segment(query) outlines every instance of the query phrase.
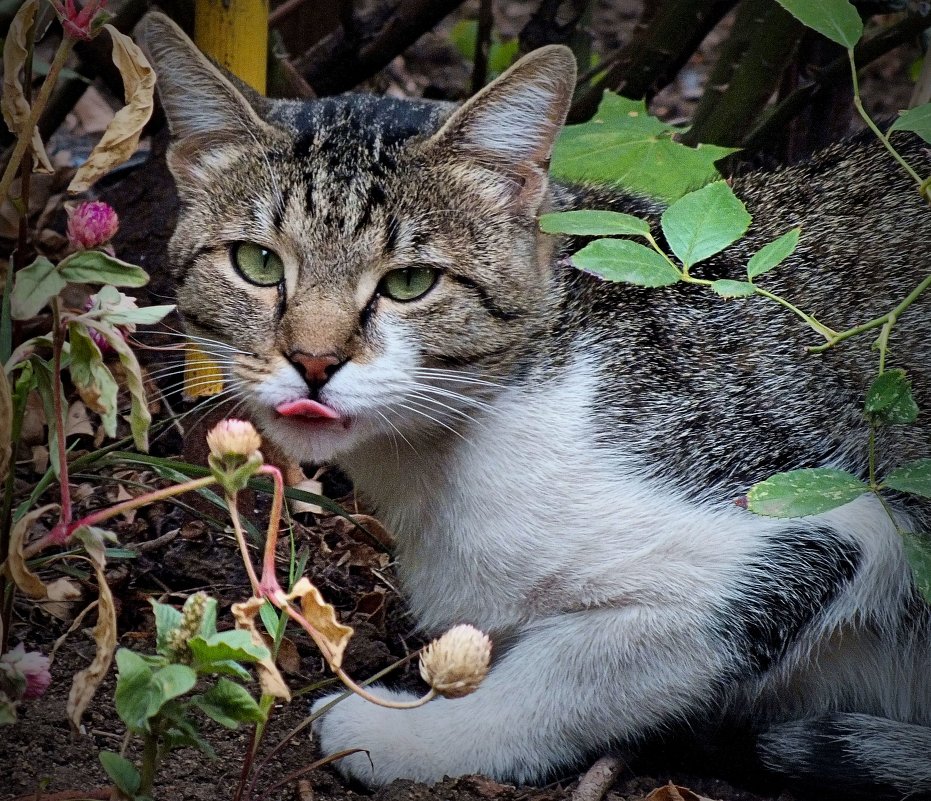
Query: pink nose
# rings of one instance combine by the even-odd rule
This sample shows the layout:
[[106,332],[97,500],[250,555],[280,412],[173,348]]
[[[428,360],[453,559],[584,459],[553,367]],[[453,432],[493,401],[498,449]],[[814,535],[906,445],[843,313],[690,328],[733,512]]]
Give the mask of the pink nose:
[[296,364],[311,388],[318,388],[323,386],[333,374],[342,361],[334,355],[312,355],[301,352],[295,352],[290,355],[290,360]]

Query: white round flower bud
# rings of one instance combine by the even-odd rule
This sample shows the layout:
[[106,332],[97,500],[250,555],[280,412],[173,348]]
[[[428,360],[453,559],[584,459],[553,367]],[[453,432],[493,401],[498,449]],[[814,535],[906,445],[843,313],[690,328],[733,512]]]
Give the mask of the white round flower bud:
[[438,693],[448,698],[457,698],[467,695],[475,690],[488,672],[491,653],[491,642],[487,635],[471,625],[461,624],[452,628],[426,646],[420,655],[420,672],[423,679]]
[[211,454],[220,459],[230,456],[250,457],[259,450],[261,443],[261,438],[252,424],[247,421],[232,419],[227,419],[219,422],[207,435],[207,443]]

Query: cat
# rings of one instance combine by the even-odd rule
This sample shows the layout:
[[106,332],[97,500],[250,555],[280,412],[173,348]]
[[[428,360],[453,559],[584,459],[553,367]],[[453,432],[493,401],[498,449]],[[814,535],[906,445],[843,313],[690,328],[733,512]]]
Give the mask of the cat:
[[[812,332],[785,309],[761,299],[726,301],[684,283],[654,291],[604,282],[566,264],[575,243],[540,233],[537,217],[545,211],[598,206],[646,216],[657,233],[662,205],[606,186],[575,187],[548,181],[548,161],[574,92],[575,66],[570,50],[556,45],[531,52],[460,108],[356,94],[305,102],[265,100],[216,69],[168,18],[151,12],[138,32],[154,68],[172,136],[168,158],[182,204],[170,249],[180,309],[192,334],[217,342],[212,351],[266,436],[300,462],[333,461],[346,471],[395,536],[397,569],[410,611],[426,635],[466,621],[489,633],[495,645],[491,671],[475,693],[400,712],[351,697],[324,714],[314,729],[323,754],[361,747],[337,764],[345,775],[369,785],[479,773],[503,780],[538,783],[613,748],[625,751],[668,731],[722,727],[751,732],[756,756],[772,773],[876,797],[931,793],[931,612],[913,586],[900,535],[875,496],[867,495],[829,513],[790,521],[758,517],[734,503],[753,483],[786,469],[831,465],[865,473],[867,430],[861,404],[877,364],[867,336],[811,356]],[[732,186],[754,217],[748,236],[702,266],[702,276],[740,278],[748,256],[786,230],[801,225],[800,246],[766,284],[840,329],[884,313],[922,280],[931,234],[929,209],[880,145],[864,137],[831,147],[803,164],[737,177]],[[892,336],[890,363],[911,376],[919,408],[931,410],[931,292],[911,306]],[[888,427],[879,434],[880,470],[931,454],[931,428],[926,410],[914,426]],[[931,518],[928,502],[904,497],[892,501],[899,526],[925,531]],[[895,144],[927,175],[931,162],[918,140],[900,135]]]

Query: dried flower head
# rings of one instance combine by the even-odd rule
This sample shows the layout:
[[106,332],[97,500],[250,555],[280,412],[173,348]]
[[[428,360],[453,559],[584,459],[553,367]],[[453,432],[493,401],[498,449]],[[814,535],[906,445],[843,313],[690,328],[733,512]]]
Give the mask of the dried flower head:
[[6,668],[21,676],[25,681],[25,687],[21,696],[23,700],[31,700],[39,697],[45,693],[51,681],[48,657],[38,652],[26,652],[23,644],[21,643],[0,658]]
[[207,435],[207,443],[211,454],[219,459],[223,459],[228,456],[234,456],[248,458],[257,452],[261,445],[261,438],[251,422],[234,419],[227,419],[219,422]]
[[107,203],[100,201],[89,201],[80,203],[70,211],[67,227],[67,237],[72,248],[79,249],[90,249],[99,247],[110,241],[117,232],[119,225],[118,217],[114,209]]
[[471,625],[463,624],[453,627],[428,645],[420,655],[420,673],[424,680],[438,693],[448,698],[458,698],[473,692],[484,678],[489,668],[491,649],[491,642],[487,635]]
[[74,38],[86,41],[92,39],[112,15],[103,10],[106,0],[90,0],[80,9],[74,0],[51,0],[53,6],[66,33]]

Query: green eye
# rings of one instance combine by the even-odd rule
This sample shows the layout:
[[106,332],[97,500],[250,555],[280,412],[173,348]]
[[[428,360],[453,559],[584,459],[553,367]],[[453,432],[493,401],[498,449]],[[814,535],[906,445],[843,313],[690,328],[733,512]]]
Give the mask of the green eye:
[[284,266],[280,257],[272,251],[253,243],[241,242],[233,245],[232,252],[232,260],[235,267],[247,281],[260,286],[271,286],[279,284],[284,278]]
[[393,270],[387,273],[381,280],[379,290],[382,294],[396,301],[404,302],[414,300],[426,294],[435,284],[439,274],[438,270],[427,267],[412,267]]

